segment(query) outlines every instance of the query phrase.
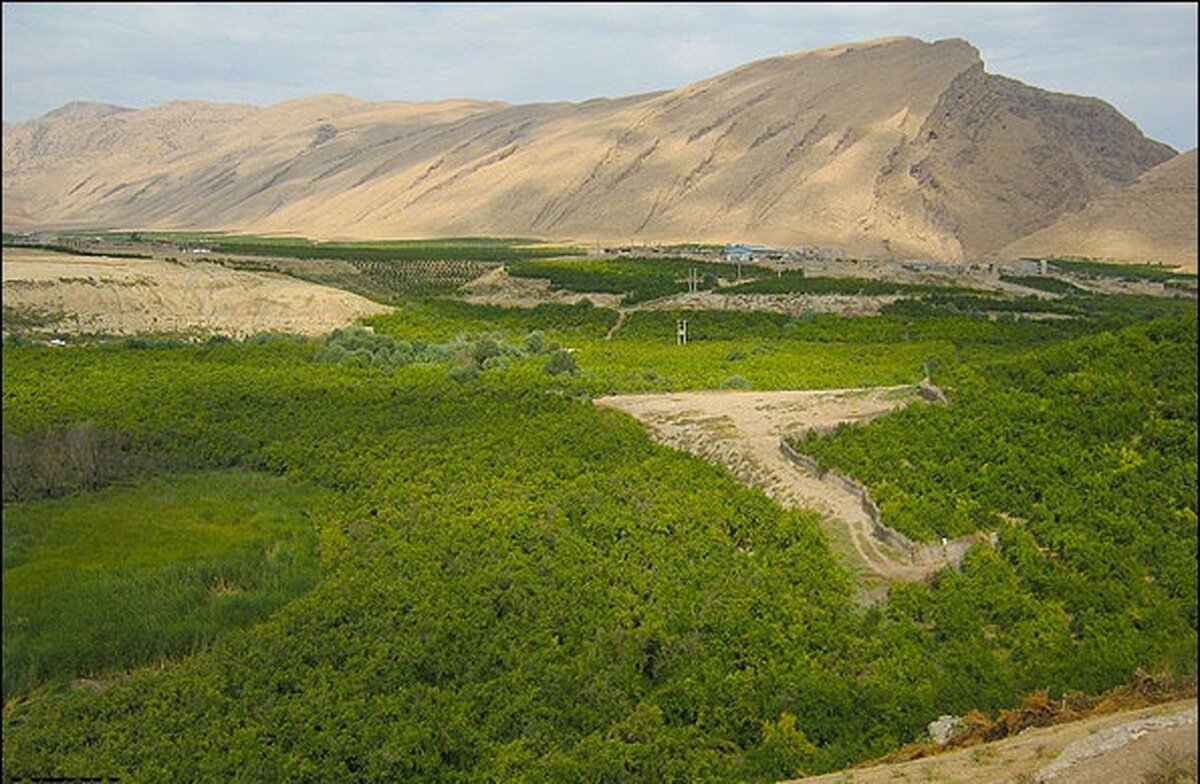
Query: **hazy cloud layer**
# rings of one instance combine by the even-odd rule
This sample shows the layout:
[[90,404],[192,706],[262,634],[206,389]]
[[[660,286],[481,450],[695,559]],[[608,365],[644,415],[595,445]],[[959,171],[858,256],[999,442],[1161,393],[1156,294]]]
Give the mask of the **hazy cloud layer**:
[[432,100],[467,97],[523,103],[624,95],[677,87],[750,61],[781,54],[883,36],[909,35],[928,40],[960,36],[979,48],[988,70],[1046,89],[1102,97],[1136,122],[1146,134],[1182,150],[1197,146],[1197,6],[1193,4],[819,5],[797,4],[583,4],[425,5],[119,4],[89,5],[6,3],[3,7],[3,117],[8,122],[27,120],[72,100],[98,101],[140,108],[182,98],[267,105],[307,95],[336,92],[371,100]]

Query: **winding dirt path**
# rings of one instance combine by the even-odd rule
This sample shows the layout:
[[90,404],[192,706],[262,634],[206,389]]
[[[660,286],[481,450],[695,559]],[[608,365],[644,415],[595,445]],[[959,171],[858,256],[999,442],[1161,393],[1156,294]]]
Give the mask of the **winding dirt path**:
[[873,535],[873,525],[857,495],[817,478],[787,457],[779,447],[782,436],[812,429],[829,430],[844,422],[863,422],[919,399],[915,385],[866,389],[756,392],[750,391],[710,391],[612,396],[595,399],[595,404],[627,412],[646,424],[657,441],[725,466],[742,481],[762,489],[784,507],[812,509],[821,513],[835,549],[849,550],[867,570],[889,581],[917,581],[940,569],[943,563],[914,564]]
[[604,336],[604,340],[608,341],[612,339],[615,334],[625,322],[629,309],[619,308],[617,320]]

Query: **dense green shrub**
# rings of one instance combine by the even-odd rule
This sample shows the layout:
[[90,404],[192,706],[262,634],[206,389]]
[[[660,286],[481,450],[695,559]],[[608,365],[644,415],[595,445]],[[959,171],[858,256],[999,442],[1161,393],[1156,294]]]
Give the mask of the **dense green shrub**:
[[1086,294],[1085,290],[1067,281],[1052,277],[1036,276],[1024,276],[1000,274],[1003,281],[1058,294],[1069,295]]
[[[867,320],[700,313],[694,326],[709,338],[681,348],[657,331],[673,314],[635,314],[614,340],[604,341],[613,311],[558,308],[522,312],[426,302],[371,322],[389,344],[359,335],[333,341],[348,356],[392,363],[390,374],[312,358],[333,347],[298,342],[209,344],[172,348],[4,346],[4,434],[56,433],[84,421],[121,436],[124,452],[170,466],[254,468],[314,483],[330,492],[313,510],[325,579],[264,621],[163,666],[116,677],[105,692],[52,690],[12,702],[2,719],[5,775],[114,776],[132,780],[604,780],[764,781],[836,769],[914,741],[937,715],[1012,706],[1032,689],[1098,691],[1129,679],[1136,668],[1196,671],[1196,327],[1193,315],[1113,330],[1161,306],[1115,299],[1066,324],[1009,323],[932,312]],[[894,585],[884,605],[862,608],[815,515],[785,510],[704,461],[651,443],[640,423],[576,397],[580,391],[714,387],[735,371],[759,388],[915,381],[932,360],[950,406],[916,406],[805,445],[869,484],[888,517],[947,531],[998,527],[1001,547],[973,549],[962,565],[925,584]],[[576,350],[579,372],[547,377],[539,360],[512,358],[505,372],[479,372],[474,359],[484,337],[526,350],[531,329]],[[446,365],[392,362],[396,353],[428,351],[444,345]],[[457,384],[448,371],[465,358],[478,377]]]
[[479,366],[472,362],[466,362],[453,365],[448,372],[449,377],[455,381],[462,383],[475,380],[479,377],[480,373]]
[[727,289],[728,293],[799,294],[811,294],[864,295],[871,296],[901,294],[907,294],[960,293],[971,291],[964,287],[935,286],[924,284],[909,284],[866,278],[845,278],[811,277],[805,275],[804,270],[793,270],[741,283]]
[[[660,258],[624,258],[609,260],[548,260],[514,262],[507,266],[510,275],[521,277],[548,279],[555,288],[578,292],[595,292],[623,294],[622,304],[634,304],[669,295],[686,292],[688,288],[688,276],[695,270],[702,288],[711,289],[717,284],[719,277],[729,276],[733,269],[731,265],[700,262],[685,258],[664,257]],[[744,265],[744,272],[766,272],[762,268]]]
[[574,358],[569,351],[559,349],[552,353],[548,359],[544,367],[546,373],[552,375],[558,375],[564,373],[573,373],[577,371],[577,366]]
[[[867,427],[844,428],[829,436],[800,438],[797,448],[866,482],[887,523],[921,540],[982,530],[999,530],[1002,556],[993,556],[989,601],[1000,601],[997,579],[1026,596],[1021,602],[1041,601],[1063,613],[1056,623],[1059,647],[1051,659],[1028,658],[1029,666],[1043,669],[1046,680],[1096,690],[1130,667],[1147,645],[1158,648],[1159,663],[1194,673],[1197,604],[1197,323],[1194,315],[1098,334],[1000,362],[954,368],[941,374],[951,405],[911,407]],[[1014,645],[1037,646],[1027,639]]]

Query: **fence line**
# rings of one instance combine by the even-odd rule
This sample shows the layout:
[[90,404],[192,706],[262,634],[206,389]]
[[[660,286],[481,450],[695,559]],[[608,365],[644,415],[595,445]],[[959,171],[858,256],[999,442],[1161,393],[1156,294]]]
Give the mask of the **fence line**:
[[940,543],[917,543],[902,533],[884,524],[878,507],[863,484],[832,469],[822,467],[814,457],[796,451],[783,437],[780,441],[781,451],[791,460],[824,482],[851,494],[859,500],[862,509],[872,523],[872,534],[881,541],[905,554],[912,564],[923,565],[948,562],[956,565],[960,564],[970,546],[978,542],[987,542],[994,547],[997,543],[996,533],[978,532],[953,539],[945,539]]

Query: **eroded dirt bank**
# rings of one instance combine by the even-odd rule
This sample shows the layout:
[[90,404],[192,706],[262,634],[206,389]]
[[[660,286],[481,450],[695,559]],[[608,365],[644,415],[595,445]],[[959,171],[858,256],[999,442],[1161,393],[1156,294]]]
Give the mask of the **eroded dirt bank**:
[[76,256],[36,250],[4,249],[2,265],[6,329],[11,328],[10,320],[20,322],[33,331],[85,334],[193,333],[241,336],[268,331],[321,334],[352,322],[356,318],[391,310],[355,294],[273,273],[238,271],[208,262]]
[[857,496],[843,488],[819,478],[797,465],[779,449],[782,436],[811,429],[826,430],[845,422],[863,422],[919,399],[916,385],[866,389],[781,391],[710,391],[610,396],[597,399],[596,404],[624,411],[644,422],[654,437],[662,443],[726,466],[738,479],[760,488],[784,507],[813,509],[823,515],[835,549],[851,551],[864,569],[887,580],[912,581],[922,579],[946,564],[942,562],[913,563],[872,535],[874,525]]

